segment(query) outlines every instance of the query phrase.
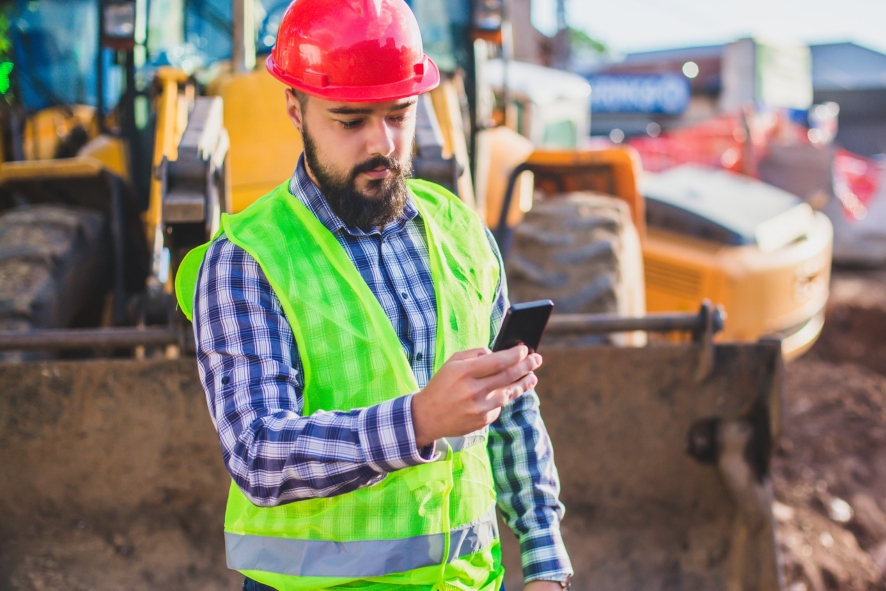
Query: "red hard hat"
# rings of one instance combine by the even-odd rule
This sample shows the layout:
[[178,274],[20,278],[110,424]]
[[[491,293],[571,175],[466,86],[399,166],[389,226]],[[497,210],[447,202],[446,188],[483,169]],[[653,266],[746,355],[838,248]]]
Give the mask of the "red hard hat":
[[278,31],[276,44],[266,62],[267,68],[274,77],[291,87],[326,100],[349,102],[386,101],[415,95],[431,90],[439,84],[439,70],[431,59],[424,54],[418,24],[411,10],[403,0],[294,0],[283,16]]

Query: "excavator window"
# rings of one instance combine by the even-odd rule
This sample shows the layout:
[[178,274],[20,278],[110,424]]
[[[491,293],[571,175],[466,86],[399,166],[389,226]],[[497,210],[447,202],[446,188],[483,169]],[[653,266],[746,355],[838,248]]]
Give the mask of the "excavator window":
[[[230,58],[232,53],[231,42],[233,26],[232,21],[232,2],[228,0],[184,0],[185,14],[185,41],[188,46],[194,48],[205,63],[209,63]],[[254,0],[256,36],[256,51],[259,55],[269,53],[275,42],[277,30],[282,16],[292,0]]]
[[[97,105],[96,63],[98,48],[98,17],[95,0],[15,0],[7,13],[10,19],[9,37],[12,43],[12,60],[15,65],[14,76],[18,82],[17,98],[29,112],[55,106],[76,104]],[[122,81],[108,54],[105,66],[104,94],[105,104],[112,105],[118,102],[122,89]]]

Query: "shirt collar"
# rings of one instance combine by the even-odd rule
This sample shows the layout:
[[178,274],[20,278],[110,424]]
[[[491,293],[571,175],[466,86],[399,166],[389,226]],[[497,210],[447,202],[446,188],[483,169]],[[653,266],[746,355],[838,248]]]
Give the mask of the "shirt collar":
[[410,190],[404,209],[398,218],[385,226],[384,231],[380,231],[377,227],[364,231],[354,226],[348,225],[337,215],[333,211],[318,187],[313,182],[308,175],[304,163],[304,154],[302,153],[299,158],[296,168],[290,182],[290,193],[306,206],[329,231],[334,234],[341,230],[355,236],[386,235],[403,230],[408,222],[420,215],[416,207]]

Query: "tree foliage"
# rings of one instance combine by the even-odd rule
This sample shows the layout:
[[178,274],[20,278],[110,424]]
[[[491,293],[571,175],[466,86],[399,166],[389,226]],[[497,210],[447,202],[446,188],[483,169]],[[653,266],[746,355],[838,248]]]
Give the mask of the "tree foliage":
[[0,61],[8,61],[12,50],[12,45],[9,28],[10,28],[10,20],[7,8],[0,3]]
[[603,54],[608,53],[608,49],[605,44],[593,38],[586,31],[572,27],[568,27],[569,42],[573,50],[590,50],[597,53]]

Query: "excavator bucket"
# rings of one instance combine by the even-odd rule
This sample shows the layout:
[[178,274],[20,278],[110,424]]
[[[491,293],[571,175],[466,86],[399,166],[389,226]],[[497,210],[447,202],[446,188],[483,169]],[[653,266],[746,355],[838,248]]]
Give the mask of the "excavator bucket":
[[[542,411],[554,444],[566,509],[564,536],[576,570],[574,589],[775,591],[781,588],[774,536],[768,469],[770,446],[778,420],[781,352],[778,341],[734,344],[712,343],[716,315],[705,309],[702,314],[625,318],[585,315],[552,317],[539,380]],[[234,589],[243,578],[225,568],[222,531],[224,501],[229,484],[192,357],[175,360],[103,360],[0,364],[0,588],[25,590],[46,588],[147,590],[152,589]],[[622,331],[689,330],[697,336],[693,342],[632,348],[556,345],[558,335]],[[508,590],[521,588],[519,554],[512,534],[503,531]]]
[[[542,346],[545,363],[538,371],[542,414],[552,440],[562,488],[561,499],[567,508],[562,531],[576,572],[573,589],[775,591],[782,588],[772,512],[772,494],[768,475],[771,443],[778,425],[782,361],[779,341],[714,345],[703,338],[699,342],[639,348],[609,347]],[[514,537],[503,535],[506,566],[511,567],[506,587],[520,588],[520,560]]]
[[39,589],[147,590],[152,589],[198,589],[206,591],[238,588],[236,576],[225,568],[222,522],[229,479],[222,463],[219,442],[209,420],[193,357],[176,360],[126,360],[64,361],[0,364],[0,532],[0,589],[31,591]]

